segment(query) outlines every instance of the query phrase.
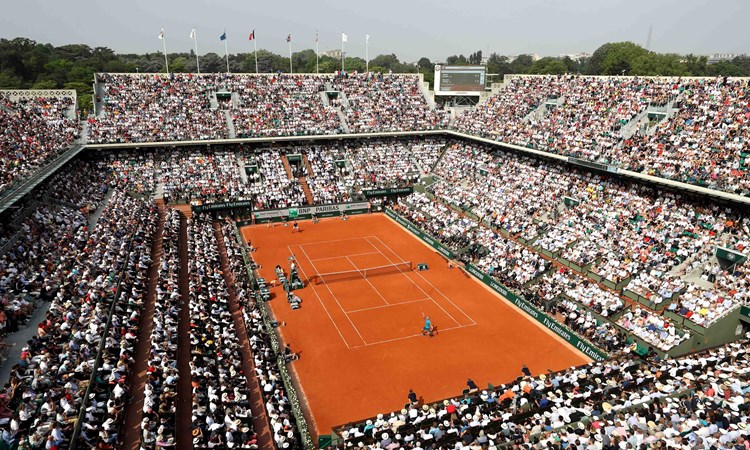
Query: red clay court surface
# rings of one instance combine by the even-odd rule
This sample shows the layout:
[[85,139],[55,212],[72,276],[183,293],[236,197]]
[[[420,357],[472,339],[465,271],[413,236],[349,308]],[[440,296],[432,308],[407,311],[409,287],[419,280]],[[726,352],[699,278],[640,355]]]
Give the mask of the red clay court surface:
[[[460,394],[470,376],[480,387],[492,383],[496,385],[516,379],[524,363],[536,374],[587,363],[589,359],[537,324],[518,309],[458,268],[449,269],[444,258],[383,214],[351,216],[348,221],[326,219],[317,224],[300,222],[301,233],[292,233],[292,227],[260,225],[242,228],[242,233],[257,249],[252,257],[261,265],[260,274],[269,281],[275,278],[274,267],[279,264],[289,273],[288,256],[295,255],[303,281],[315,274],[369,268],[405,261],[429,264],[430,270],[387,273],[365,278],[357,276],[319,284],[312,283],[294,292],[303,300],[301,310],[291,310],[280,287],[272,289],[274,296],[270,303],[277,320],[287,322],[281,330],[284,339],[302,358],[292,363],[314,419],[317,434],[329,434],[333,426],[403,408],[409,388],[413,388],[422,400],[431,402]],[[435,337],[421,336],[422,313],[429,315],[440,332]]]

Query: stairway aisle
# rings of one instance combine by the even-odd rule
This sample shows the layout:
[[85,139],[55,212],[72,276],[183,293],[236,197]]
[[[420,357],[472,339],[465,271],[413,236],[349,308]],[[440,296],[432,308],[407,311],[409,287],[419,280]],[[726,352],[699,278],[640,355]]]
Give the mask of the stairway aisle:
[[298,179],[303,192],[304,192],[307,203],[307,204],[312,205],[314,201],[314,199],[309,186],[307,182],[306,177],[302,176]]
[[282,155],[281,157],[282,163],[286,172],[287,176],[289,180],[293,180],[294,178],[288,159],[286,155]]
[[177,429],[175,434],[177,438],[177,448],[183,450],[189,450],[193,449],[192,438],[192,379],[190,369],[190,312],[189,277],[188,268],[187,219],[183,214],[180,221],[179,249],[180,255],[180,267],[179,288],[181,296],[181,304],[179,316],[178,335],[178,354],[177,365],[179,373],[179,379],[177,383],[177,393],[179,399],[177,405]]
[[314,172],[313,171],[310,163],[308,158],[306,154],[303,154],[302,156],[304,164],[308,174],[308,176],[314,176]]
[[138,340],[135,347],[134,364],[132,370],[130,392],[131,400],[126,406],[124,428],[124,438],[122,450],[137,450],[141,442],[141,424],[143,413],[144,393],[151,343],[151,336],[153,328],[153,319],[155,304],[156,290],[158,283],[158,271],[162,254],[162,235],[165,225],[165,208],[163,200],[157,200],[158,212],[158,219],[151,250],[152,262],[148,270],[147,291],[139,324]]

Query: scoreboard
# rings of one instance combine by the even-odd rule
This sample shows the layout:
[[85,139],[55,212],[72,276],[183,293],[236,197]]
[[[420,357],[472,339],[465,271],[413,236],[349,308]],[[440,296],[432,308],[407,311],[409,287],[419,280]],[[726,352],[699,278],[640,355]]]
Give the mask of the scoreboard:
[[486,66],[459,66],[435,65],[435,71],[434,86],[436,95],[471,96],[477,96],[485,90],[486,76]]

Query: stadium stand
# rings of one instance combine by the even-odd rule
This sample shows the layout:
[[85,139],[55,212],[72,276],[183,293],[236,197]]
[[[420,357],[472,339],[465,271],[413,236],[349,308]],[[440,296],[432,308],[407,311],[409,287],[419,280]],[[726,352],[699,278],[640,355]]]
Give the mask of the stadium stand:
[[0,94],[0,194],[7,190],[11,184],[27,177],[54,157],[71,146],[79,135],[79,125],[77,120],[69,118],[69,111],[74,105],[71,97],[37,97],[12,99],[8,96]]
[[640,172],[744,195],[748,193],[745,159],[748,142],[746,132],[748,91],[746,79],[685,79],[625,77],[539,76],[514,76],[500,91],[485,103],[460,115],[452,124],[456,130],[521,146],[613,165]]
[[[137,308],[141,292],[138,287],[142,281],[142,263],[149,258],[147,250],[154,221],[154,212],[148,203],[130,197],[116,190],[105,207],[95,228],[90,230],[85,225],[70,229],[72,239],[69,244],[60,243],[61,252],[56,265],[49,264],[54,273],[46,276],[45,287],[52,299],[49,311],[37,328],[38,333],[22,350],[19,362],[13,368],[10,381],[4,390],[6,421],[1,425],[13,443],[23,442],[32,446],[68,445],[79,414],[99,432],[89,436],[93,440],[116,440],[118,409],[122,407],[127,384],[127,367],[129,363],[129,345],[119,342],[121,327],[129,325],[119,320],[129,317],[128,308]],[[98,350],[106,344],[114,353],[103,354],[103,361],[97,361]],[[67,220],[71,227],[77,219],[58,214],[61,223]],[[86,411],[80,411],[85,401],[90,405]],[[117,330],[117,334],[103,335],[108,331]]]
[[[341,448],[457,447],[519,446],[544,449],[567,441],[567,448],[631,448],[663,442],[676,448],[728,448],[744,444],[748,419],[747,342],[729,344],[693,355],[663,358],[683,353],[724,319],[750,303],[747,273],[742,263],[729,264],[715,256],[718,246],[743,254],[749,244],[748,220],[741,208],[527,156],[466,140],[380,137],[375,139],[191,147],[87,151],[37,188],[0,228],[0,326],[3,334],[15,333],[46,300],[52,305],[23,350],[0,397],[1,441],[10,448],[68,447],[75,435],[79,446],[108,449],[122,444],[124,415],[157,214],[152,196],[175,206],[252,199],[256,210],[360,200],[364,190],[434,182],[392,204],[394,211],[450,249],[460,261],[472,264],[614,358],[519,381],[452,399],[382,415],[340,428]],[[193,448],[255,448],[259,441],[249,403],[251,384],[243,372],[243,354],[230,310],[228,280],[232,280],[247,334],[268,428],[276,448],[299,448],[303,439],[283,372],[283,355],[276,348],[232,221],[223,222],[220,234],[207,214],[188,219],[187,262],[180,258],[181,215],[169,209],[164,230],[140,440],[141,448],[174,447],[178,436],[175,387],[180,376],[192,379]],[[453,125],[457,130],[551,153],[575,157],[743,195],[747,195],[747,80],[670,78],[514,77],[485,103],[459,116]],[[353,133],[445,129],[448,115],[429,108],[415,75],[351,74],[327,77],[272,75],[97,75],[97,115],[88,121],[91,143],[222,139],[234,129],[239,137],[295,136],[343,133],[339,109]],[[78,136],[77,125],[68,117],[72,99],[35,98],[19,101],[0,98],[3,164],[0,193],[70,146]],[[178,373],[176,336],[182,302],[188,300],[190,315],[190,373]],[[180,263],[190,268],[189,300],[179,295]],[[219,247],[225,248],[230,274],[222,273]],[[325,99],[327,89],[341,93],[340,100]]]
[[333,86],[339,91],[344,92],[347,100],[344,109],[350,131],[356,133],[380,131],[403,131],[441,129],[448,125],[448,115],[443,111],[431,109],[418,85],[420,78],[414,75],[386,74],[354,74],[342,74],[334,79]]
[[323,103],[320,93],[331,80],[330,76],[292,75],[231,75],[220,82],[229,92],[237,93],[238,99],[231,112],[237,137],[291,136],[298,135],[321,135],[341,133],[341,123],[336,109]]
[[144,387],[144,401],[142,421],[140,425],[141,433],[141,449],[154,449],[175,443],[177,423],[176,412],[176,388],[179,375],[176,365],[177,355],[177,326],[179,318],[180,303],[179,282],[179,238],[180,216],[176,210],[169,210],[163,232],[161,263],[158,270],[159,283],[157,289],[153,319],[154,325],[150,339],[150,354],[147,371],[148,377]]
[[197,76],[190,74],[133,74],[96,74],[97,82],[101,87],[103,93],[101,97],[96,99],[100,112],[98,116],[89,119],[89,132],[88,141],[94,143],[119,142],[144,142],[205,139],[219,139],[228,137],[226,120],[221,111],[210,109],[209,93],[215,85],[216,81],[213,76]]
[[191,354],[191,375],[193,386],[192,412],[193,416],[193,448],[212,448],[218,446],[238,448],[252,448],[256,442],[249,405],[247,381],[242,371],[239,345],[228,305],[228,293],[226,283],[221,274],[217,242],[210,220],[198,217],[189,220],[188,245],[189,249],[191,326],[190,330]]

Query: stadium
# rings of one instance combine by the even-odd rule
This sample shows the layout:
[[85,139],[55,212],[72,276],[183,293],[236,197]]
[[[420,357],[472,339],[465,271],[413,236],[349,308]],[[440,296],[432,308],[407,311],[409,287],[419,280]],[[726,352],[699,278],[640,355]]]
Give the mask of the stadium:
[[750,153],[750,77],[506,74],[491,81],[486,64],[436,64],[430,74],[348,70],[329,73],[92,72],[90,108],[84,115],[76,89],[0,89],[0,316],[3,389],[0,393],[0,443],[6,449],[317,449],[482,449],[747,448],[750,417],[750,280],[746,265],[750,240],[748,157]]

